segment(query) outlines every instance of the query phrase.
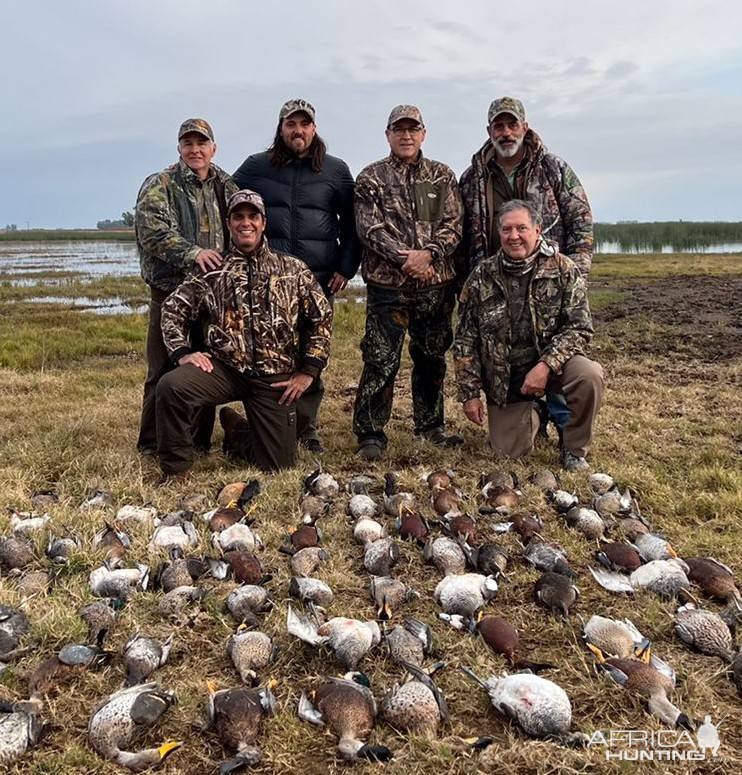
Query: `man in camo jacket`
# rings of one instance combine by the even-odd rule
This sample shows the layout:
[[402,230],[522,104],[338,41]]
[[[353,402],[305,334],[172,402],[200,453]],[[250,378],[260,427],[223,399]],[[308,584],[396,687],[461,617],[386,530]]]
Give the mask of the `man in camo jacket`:
[[[146,351],[148,369],[145,384],[137,448],[144,454],[154,454],[157,445],[155,402],[155,390],[159,379],[173,367],[164,346],[161,329],[161,306],[168,294],[192,272],[208,271],[219,266],[228,240],[226,221],[226,201],[237,189],[230,176],[212,162],[217,149],[212,128],[204,119],[196,118],[184,121],[178,132],[179,161],[145,180],[139,192],[136,205],[135,228],[142,277],[150,287],[150,314]],[[209,450],[214,421],[214,410],[210,408],[195,418],[194,439],[196,446],[203,451]],[[201,324],[196,320],[191,330],[196,344],[202,340]]]
[[364,366],[357,391],[353,427],[359,443],[358,454],[367,461],[379,458],[388,441],[384,430],[391,413],[394,384],[399,367],[405,332],[409,331],[412,362],[412,396],[415,434],[440,446],[454,446],[463,442],[460,436],[444,434],[443,385],[446,369],[445,354],[452,341],[451,317],[455,301],[456,268],[453,257],[461,238],[462,206],[455,175],[445,164],[425,158],[420,150],[426,133],[421,113],[416,106],[400,105],[391,110],[385,133],[391,149],[391,155],[364,168],[356,179],[355,200],[356,229],[362,245],[362,273],[367,286],[366,329],[361,345]]
[[[459,398],[469,420],[481,426],[487,416],[491,446],[497,453],[517,458],[530,453],[540,422],[533,402],[548,390],[564,393],[571,416],[563,431],[563,464],[567,471],[587,470],[586,456],[591,445],[594,422],[602,400],[604,375],[601,366],[584,356],[593,332],[585,282],[574,263],[541,235],[539,211],[529,202],[514,199],[500,206],[498,219],[501,247],[496,254],[481,261],[468,278],[461,291],[458,323],[453,351]],[[480,396],[484,393],[487,414]]]
[[[296,454],[296,402],[326,365],[329,355],[332,309],[311,271],[298,259],[272,250],[263,236],[266,224],[264,202],[258,193],[241,189],[228,200],[227,220],[232,248],[219,268],[187,278],[168,298],[162,307],[162,331],[169,358],[178,366],[159,381],[157,388],[157,434],[160,463],[165,477],[184,473],[192,466],[193,450],[189,429],[194,413],[203,408],[241,399],[247,413],[247,422],[231,412],[230,422],[225,423],[225,448],[266,471],[293,466]],[[189,337],[189,325],[203,315],[207,321],[205,350],[196,352]],[[300,326],[306,326],[307,334],[300,340]]]

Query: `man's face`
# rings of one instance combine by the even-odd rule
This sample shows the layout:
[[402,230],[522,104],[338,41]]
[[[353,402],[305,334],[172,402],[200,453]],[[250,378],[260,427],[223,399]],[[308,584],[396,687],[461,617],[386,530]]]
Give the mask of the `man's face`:
[[513,260],[526,260],[534,251],[541,234],[541,228],[533,224],[529,212],[523,208],[506,213],[500,220],[498,230],[503,251]]
[[287,147],[291,149],[293,153],[300,157],[305,156],[308,152],[316,133],[316,125],[306,113],[299,111],[284,118],[281,124],[281,135],[283,140]]
[[392,154],[403,161],[412,162],[416,160],[426,135],[425,128],[413,119],[405,118],[394,123],[393,127],[386,129],[386,135]]
[[188,167],[198,174],[207,171],[216,152],[216,144],[203,135],[196,132],[189,132],[182,136],[178,143],[178,150],[180,157]]
[[488,127],[489,135],[498,155],[507,158],[512,158],[519,152],[522,147],[528,127],[527,121],[521,122],[513,115],[509,113],[500,113]]
[[235,208],[229,216],[228,225],[233,245],[244,253],[252,252],[260,243],[265,229],[266,219],[253,205],[244,204]]

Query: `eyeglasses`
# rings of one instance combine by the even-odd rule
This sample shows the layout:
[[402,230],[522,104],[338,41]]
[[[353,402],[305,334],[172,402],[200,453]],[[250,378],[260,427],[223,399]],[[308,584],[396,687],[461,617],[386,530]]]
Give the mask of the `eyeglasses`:
[[423,131],[423,127],[419,126],[415,127],[391,127],[391,131],[396,135],[403,135],[408,133],[411,135],[418,135]]

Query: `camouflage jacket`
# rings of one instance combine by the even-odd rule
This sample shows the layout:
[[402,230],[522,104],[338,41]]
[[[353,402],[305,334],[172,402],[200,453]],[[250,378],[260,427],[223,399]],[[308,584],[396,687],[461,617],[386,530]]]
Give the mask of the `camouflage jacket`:
[[[232,250],[220,269],[189,277],[167,298],[162,307],[162,329],[164,342],[171,360],[176,363],[184,355],[190,352],[189,325],[203,314],[207,321],[206,348],[216,358],[239,371],[261,376],[293,373],[296,369],[316,377],[328,362],[333,311],[321,288],[306,265],[294,257],[272,251],[264,239],[262,245],[248,256]],[[306,344],[300,349],[300,326],[307,325]]]
[[492,144],[489,139],[472,158],[472,164],[462,175],[460,183],[465,210],[462,249],[468,259],[469,271],[483,259],[497,252],[499,245],[492,212],[501,202],[516,198],[524,199],[538,206],[541,212],[543,236],[558,244],[560,251],[572,260],[586,280],[589,274],[593,252],[593,226],[591,210],[584,189],[571,167],[554,154],[549,153],[536,133],[529,128],[525,136],[526,155],[516,170],[513,188],[496,162]]
[[[465,283],[460,296],[459,317],[453,348],[453,353],[459,400],[463,402],[480,396],[482,390],[489,402],[502,407],[506,402],[510,378],[510,353],[511,331],[506,294],[500,261],[502,251],[480,262]],[[558,252],[555,244],[541,240],[529,288],[529,301],[536,347],[541,361],[545,362],[555,374],[560,374],[565,363],[576,354],[583,354],[593,332],[585,282],[573,262]]]
[[[390,287],[411,289],[448,283],[456,277],[454,254],[461,238],[463,213],[460,194],[454,172],[445,164],[425,158],[421,154],[416,162],[408,164],[391,155],[364,168],[358,176],[355,191],[355,214],[357,233],[363,246],[362,275],[367,283]],[[413,279],[401,271],[405,260],[396,253],[405,249],[429,249],[433,256],[433,277],[423,281]]]
[[[144,182],[138,194],[135,215],[135,230],[140,259],[141,274],[146,283],[165,291],[171,291],[180,284],[195,265],[195,257],[201,248],[209,247],[223,252],[228,231],[226,225],[226,201],[237,189],[230,176],[216,165],[212,165],[212,174],[203,184],[194,172],[180,160],[161,172],[149,176]],[[209,244],[201,244],[204,240],[200,237],[199,200],[201,196],[209,219]]]

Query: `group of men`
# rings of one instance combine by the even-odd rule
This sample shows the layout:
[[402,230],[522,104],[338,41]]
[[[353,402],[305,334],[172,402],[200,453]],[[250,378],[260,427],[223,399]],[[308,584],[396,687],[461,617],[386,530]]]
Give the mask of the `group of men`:
[[[197,452],[209,450],[217,406],[241,400],[246,416],[225,405],[220,411],[225,450],[267,471],[294,465],[297,441],[317,455],[323,451],[317,416],[323,394],[322,372],[329,359],[334,297],[360,269],[367,287],[366,324],[361,347],[363,364],[352,421],[360,458],[370,462],[382,457],[405,333],[409,335],[412,364],[411,390],[415,436],[442,447],[459,446],[464,439],[445,430],[443,391],[447,352],[452,345],[459,399],[468,419],[479,425],[488,420],[490,445],[496,453],[516,457],[528,454],[548,415],[558,428],[565,469],[586,470],[594,422],[602,398],[603,370],[585,355],[592,329],[586,286],[592,255],[592,218],[586,195],[571,167],[547,150],[526,121],[522,102],[506,97],[493,101],[488,112],[488,138],[458,183],[451,168],[422,154],[426,131],[421,111],[413,105],[396,105],[386,123],[390,155],[365,167],[355,181],[343,160],[330,155],[317,131],[315,107],[304,99],[291,99],[280,108],[274,141],[267,151],[250,156],[231,177],[212,162],[217,149],[211,127],[203,118],[184,121],[178,133],[179,162],[147,178],[138,195],[135,224],[143,277],[151,289],[146,378],[138,445],[142,454],[157,454],[164,479],[186,474]],[[454,336],[452,320],[458,299],[458,325]]]

